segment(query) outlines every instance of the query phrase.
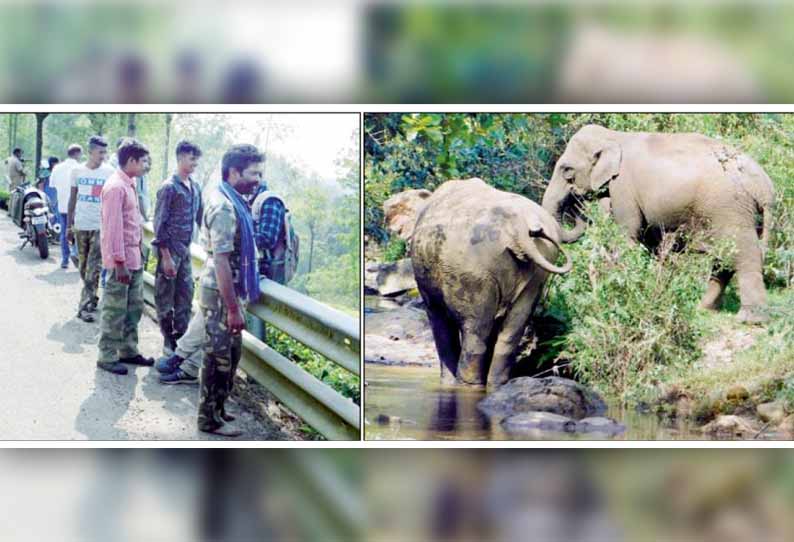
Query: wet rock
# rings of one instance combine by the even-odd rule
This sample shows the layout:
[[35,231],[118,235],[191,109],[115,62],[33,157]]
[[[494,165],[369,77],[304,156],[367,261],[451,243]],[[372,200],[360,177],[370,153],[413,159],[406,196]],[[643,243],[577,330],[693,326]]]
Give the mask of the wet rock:
[[548,412],[534,411],[512,415],[502,420],[501,424],[508,433],[518,434],[530,432],[545,432],[595,434],[614,436],[625,432],[625,426],[609,418],[603,417],[592,417],[577,421],[569,417]]
[[407,291],[412,290],[417,288],[410,258],[405,258],[395,262],[387,263],[379,263],[375,262],[367,264],[365,268],[365,289],[366,293],[377,293],[384,296],[394,296]]
[[780,400],[767,403],[759,404],[756,408],[758,416],[762,421],[771,423],[776,425],[781,423],[786,416],[784,405]]
[[721,415],[711,422],[702,427],[701,431],[705,434],[718,438],[752,438],[758,433],[758,429],[750,421],[735,415]]
[[400,422],[400,417],[396,416],[391,416],[384,414],[380,414],[376,416],[374,421],[379,425],[387,425],[396,424]]
[[537,378],[521,377],[512,380],[491,393],[479,403],[477,408],[487,416],[504,418],[527,412],[549,412],[579,420],[587,417],[600,415],[606,411],[606,403],[594,392],[572,380],[556,377]]
[[787,438],[789,439],[794,438],[794,415],[789,415],[783,419],[777,427],[777,431]]
[[726,393],[726,397],[727,401],[735,403],[740,403],[746,401],[750,396],[749,391],[745,387],[740,385],[736,385],[728,389]]
[[365,314],[365,362],[392,365],[413,365],[431,366],[439,364],[432,333],[427,316],[424,310],[403,307],[395,310]]
[[501,422],[503,427],[509,432],[522,432],[532,430],[537,430],[555,432],[565,432],[572,433],[576,431],[577,423],[576,421],[568,417],[548,412],[525,412],[507,417]]
[[618,435],[624,433],[626,429],[626,426],[610,418],[604,417],[591,417],[580,420],[576,424],[576,432],[581,433],[596,433],[610,435]]
[[411,420],[402,418],[398,416],[393,416],[384,414],[380,414],[374,418],[374,422],[379,425],[387,426],[392,425],[416,425],[416,422]]

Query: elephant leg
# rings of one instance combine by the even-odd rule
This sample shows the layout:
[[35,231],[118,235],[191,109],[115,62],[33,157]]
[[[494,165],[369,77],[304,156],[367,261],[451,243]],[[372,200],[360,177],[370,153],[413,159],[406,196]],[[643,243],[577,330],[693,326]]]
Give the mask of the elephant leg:
[[708,282],[706,291],[700,303],[700,308],[711,310],[718,310],[724,291],[734,274],[734,270],[721,270],[713,273]]
[[613,217],[617,223],[623,227],[633,242],[640,242],[643,234],[644,219],[641,210],[633,200],[629,199],[629,194],[625,193],[625,188],[618,193],[609,198]]
[[440,375],[443,383],[454,383],[458,367],[458,361],[461,353],[460,334],[458,326],[450,317],[447,312],[446,308],[432,307],[429,303],[427,312],[436,348],[440,362]]
[[463,327],[461,340],[462,350],[458,365],[457,378],[459,382],[475,385],[481,385],[486,382],[487,366],[489,354],[488,343],[494,323],[493,318],[483,318],[473,322],[466,322]]
[[491,365],[488,374],[487,383],[488,389],[494,389],[507,382],[514,364],[519,343],[528,324],[536,301],[545,277],[537,277],[537,280],[531,280],[526,289],[508,313],[496,339]]
[[741,308],[738,316],[740,321],[750,323],[762,323],[768,321],[768,316],[765,312],[766,302],[766,292],[762,272],[762,259],[760,243],[754,229],[749,228],[740,232],[736,236],[737,253],[736,258],[736,270]]

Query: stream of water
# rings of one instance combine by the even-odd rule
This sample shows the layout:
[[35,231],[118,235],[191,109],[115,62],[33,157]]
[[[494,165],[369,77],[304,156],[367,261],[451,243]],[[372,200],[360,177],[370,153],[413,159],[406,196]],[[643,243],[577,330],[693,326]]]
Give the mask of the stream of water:
[[[493,424],[475,408],[485,394],[485,390],[465,387],[442,386],[439,381],[438,369],[422,367],[401,367],[367,364],[365,368],[365,439],[370,440],[524,440],[531,438],[554,440],[589,440],[600,438],[591,434],[577,434],[542,432],[518,437],[505,432],[499,424]],[[695,440],[705,438],[694,426],[685,423],[674,425],[664,424],[654,415],[643,414],[611,405],[606,415],[623,423],[627,429],[623,434],[612,438],[626,440]]]

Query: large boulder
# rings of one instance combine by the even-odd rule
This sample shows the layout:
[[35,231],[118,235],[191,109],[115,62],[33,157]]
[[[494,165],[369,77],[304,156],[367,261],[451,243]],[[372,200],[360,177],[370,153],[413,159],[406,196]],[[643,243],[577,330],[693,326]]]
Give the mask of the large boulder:
[[738,438],[742,439],[753,438],[758,434],[759,430],[751,421],[736,415],[720,415],[714,420],[702,427],[701,431],[705,434],[718,439],[733,439]]
[[432,333],[426,313],[422,310],[405,307],[399,309],[365,314],[365,350],[364,357],[366,362],[393,365],[415,365],[431,366],[439,364]]
[[490,394],[478,404],[478,409],[489,417],[502,419],[519,414],[533,412],[549,412],[578,420],[603,414],[606,410],[606,404],[597,393],[572,380],[556,377],[535,378],[529,377],[521,377],[511,380]]
[[786,418],[785,404],[781,401],[772,401],[774,402],[765,403],[757,405],[756,409],[759,417],[763,422],[767,422],[771,424],[778,425]]
[[411,258],[405,258],[395,262],[387,263],[377,263],[375,262],[367,264],[365,268],[365,289],[367,293],[377,293],[383,296],[394,296],[418,288],[414,276]]
[[387,227],[389,231],[408,241],[413,234],[417,216],[425,206],[428,198],[432,195],[430,191],[423,189],[417,190],[407,190],[399,193],[392,196],[384,202],[383,206],[385,221]]

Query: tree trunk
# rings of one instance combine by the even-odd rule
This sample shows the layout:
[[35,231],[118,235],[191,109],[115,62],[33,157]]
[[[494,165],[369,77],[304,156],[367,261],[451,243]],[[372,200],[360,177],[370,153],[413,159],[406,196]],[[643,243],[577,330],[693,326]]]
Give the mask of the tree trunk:
[[169,171],[169,159],[170,137],[171,125],[173,118],[173,114],[169,113],[165,113],[165,125],[166,131],[165,133],[164,158],[162,179],[166,179],[168,175]]
[[12,152],[16,145],[17,136],[18,116],[17,112],[9,115],[9,144],[8,155],[10,156]]
[[309,250],[308,266],[307,273],[311,273],[312,268],[313,252],[315,234],[314,233],[314,225],[310,223],[309,226],[310,239]]
[[129,113],[127,119],[127,136],[135,138],[136,134],[136,113]]
[[34,168],[33,166],[34,178],[31,184],[34,184],[38,178],[42,155],[43,133],[43,125],[44,121],[49,115],[49,113],[36,113],[36,136],[35,159]]

